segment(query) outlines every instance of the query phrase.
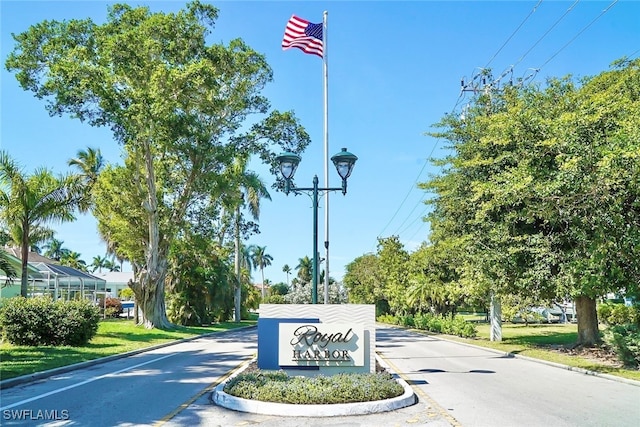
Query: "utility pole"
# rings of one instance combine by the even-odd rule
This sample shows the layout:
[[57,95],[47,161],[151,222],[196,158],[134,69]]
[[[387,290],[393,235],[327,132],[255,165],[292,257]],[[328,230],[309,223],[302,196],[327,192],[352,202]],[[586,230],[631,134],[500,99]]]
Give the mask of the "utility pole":
[[[487,110],[489,115],[491,112],[491,107],[492,91],[497,89],[494,85],[496,81],[488,83],[486,81],[492,77],[489,69],[480,69],[481,72],[472,77],[470,81],[465,83],[465,79],[461,78],[461,93],[467,92],[471,92],[476,95],[482,93],[488,95],[488,106]],[[502,341],[501,303],[501,300],[493,288],[490,292],[490,311],[489,315],[490,325],[490,341]]]
[[[493,93],[498,92],[502,92],[504,85],[513,86],[513,66],[509,66],[497,79],[492,79],[491,70],[486,68],[480,68],[480,73],[475,74],[469,81],[465,82],[464,78],[461,79],[461,93],[470,92],[476,95],[482,93],[487,96],[487,114],[492,114],[492,109]],[[490,325],[490,341],[502,341],[501,300],[493,288],[490,292],[490,311],[489,315]],[[539,69],[528,69],[526,74],[522,77],[516,80],[516,85],[521,85],[534,78]],[[502,86],[501,84],[504,78],[509,78]]]

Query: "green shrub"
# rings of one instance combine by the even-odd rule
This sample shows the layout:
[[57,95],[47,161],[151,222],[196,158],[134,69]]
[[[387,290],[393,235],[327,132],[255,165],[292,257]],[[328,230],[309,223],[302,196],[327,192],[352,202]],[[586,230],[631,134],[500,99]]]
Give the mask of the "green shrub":
[[126,288],[120,289],[118,293],[118,295],[120,298],[129,300],[133,298],[134,296],[134,292],[131,288],[127,287]]
[[413,317],[410,315],[400,315],[402,316],[398,316],[398,319],[399,325],[407,327],[411,327],[415,326]]
[[382,315],[377,318],[378,322],[412,327],[436,333],[441,333],[468,338],[474,338],[477,334],[477,329],[474,323],[465,321],[462,316],[449,317],[445,317],[441,315],[434,315],[430,313],[420,313],[413,316],[402,316]]
[[[85,345],[96,335],[100,319],[99,310],[87,300],[66,301],[60,301],[56,303],[58,310],[58,322],[60,345],[79,346]],[[122,309],[120,303],[120,311]]]
[[398,321],[395,316],[394,316],[390,314],[384,314],[377,317],[377,321],[383,323],[397,325]]
[[17,297],[6,300],[0,312],[0,324],[5,338],[13,344],[30,346],[47,345],[59,346],[63,345],[78,346],[85,345],[97,332],[100,317],[98,308],[86,300],[68,301],[58,301],[54,302],[48,297],[27,298]]
[[598,320],[604,324],[608,324],[608,319],[611,314],[612,308],[613,305],[609,303],[602,303],[597,306],[597,312]]
[[604,337],[607,344],[613,348],[618,358],[627,367],[640,367],[640,328],[634,324],[627,324],[625,325],[614,325],[605,330]]
[[597,309],[597,312],[599,320],[608,325],[616,325],[635,324],[640,326],[640,306],[625,306],[624,304],[608,303],[600,304]]
[[119,299],[115,298],[108,297],[105,302],[105,316],[115,318],[119,317],[123,312],[122,302]]
[[285,304],[287,303],[286,299],[284,295],[276,294],[272,294],[274,295],[270,295],[266,296],[263,303],[268,304]]
[[430,316],[427,326],[426,330],[437,333],[443,333],[443,323],[441,318],[437,316]]
[[231,395],[247,399],[292,404],[329,404],[363,402],[387,399],[402,395],[405,389],[388,373],[345,373],[331,376],[303,377],[290,377],[282,371],[255,371],[247,374],[241,374],[228,381],[224,388],[225,392]]

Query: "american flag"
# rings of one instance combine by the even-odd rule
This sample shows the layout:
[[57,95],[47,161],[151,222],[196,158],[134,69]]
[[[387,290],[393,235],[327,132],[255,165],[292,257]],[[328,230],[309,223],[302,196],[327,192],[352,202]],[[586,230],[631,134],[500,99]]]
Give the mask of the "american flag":
[[323,57],[323,24],[315,24],[293,15],[287,23],[282,43],[283,50],[295,47],[300,49],[306,53],[313,54]]

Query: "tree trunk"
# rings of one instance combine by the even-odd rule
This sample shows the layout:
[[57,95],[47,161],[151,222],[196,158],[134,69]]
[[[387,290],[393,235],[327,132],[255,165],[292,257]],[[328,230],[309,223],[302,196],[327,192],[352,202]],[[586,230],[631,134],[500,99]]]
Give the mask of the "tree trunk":
[[22,235],[21,258],[21,296],[26,298],[28,295],[28,262],[29,244],[28,237],[29,229],[28,225],[25,220],[22,225]]
[[240,219],[240,209],[238,206],[236,209],[235,224],[235,273],[237,280],[235,291],[234,301],[234,305],[235,309],[234,318],[235,322],[241,322],[241,288],[240,265],[240,229],[239,225]]
[[146,328],[150,329],[154,328],[165,329],[171,329],[173,325],[169,322],[166,313],[164,286],[167,270],[158,265],[155,270],[142,269],[137,279],[131,286],[134,291],[136,304],[142,317],[137,320],[137,324],[142,325]]
[[160,236],[157,194],[152,155],[148,140],[144,140],[144,154],[147,171],[146,182],[148,193],[148,199],[143,203],[148,215],[148,243],[145,250],[145,257],[146,265],[140,272],[134,292],[143,317],[138,322],[148,328],[171,329],[173,325],[169,322],[166,314],[165,297],[165,280],[167,273],[167,257],[168,249]]
[[578,330],[578,340],[577,345],[588,346],[592,346],[600,342],[596,306],[596,301],[592,298],[584,296],[580,296],[575,299]]
[[501,301],[499,297],[493,292],[491,294],[490,318],[491,322],[490,327],[490,341],[495,341],[499,342],[502,341],[502,334],[501,311]]

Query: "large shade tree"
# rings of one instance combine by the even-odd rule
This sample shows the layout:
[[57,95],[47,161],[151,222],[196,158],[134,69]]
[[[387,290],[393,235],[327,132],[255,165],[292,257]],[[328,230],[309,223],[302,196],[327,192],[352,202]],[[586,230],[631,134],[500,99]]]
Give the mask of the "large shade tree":
[[431,241],[441,246],[456,242],[463,249],[456,258],[457,269],[451,281],[503,295],[514,295],[536,301],[551,301],[571,298],[576,301],[579,344],[590,345],[599,340],[595,301],[610,292],[637,292],[640,249],[640,133],[640,61],[621,61],[611,71],[577,82],[570,78],[550,79],[543,89],[535,85],[506,87],[501,91],[488,91],[479,96],[463,117],[448,115],[440,124],[447,130],[434,134],[449,140],[452,154],[440,163],[443,173],[422,186],[435,195],[432,201],[434,208],[429,217],[433,232]]
[[[223,44],[207,44],[207,39],[218,16],[217,8],[194,1],[177,13],[153,13],[147,8],[116,4],[110,7],[106,21],[100,25],[90,20],[44,21],[13,37],[17,43],[7,59],[7,69],[15,72],[20,85],[46,101],[51,115],[69,114],[93,126],[108,126],[124,149],[128,162],[120,173],[121,182],[142,204],[130,203],[135,212],[128,215],[143,223],[143,229],[135,232],[139,238],[118,253],[131,252],[132,260],[140,263],[133,289],[143,314],[141,321],[147,327],[171,328],[166,316],[164,284],[168,268],[169,246],[187,224],[213,203],[211,190],[239,151],[257,155],[276,172],[275,152],[286,151],[300,152],[308,143],[308,135],[298,124],[293,114],[270,111],[268,100],[259,93],[272,78],[272,73],[263,55],[256,52],[239,39]],[[251,114],[267,115],[250,126],[244,126],[245,120]],[[103,235],[115,236],[117,231],[103,226]]]

